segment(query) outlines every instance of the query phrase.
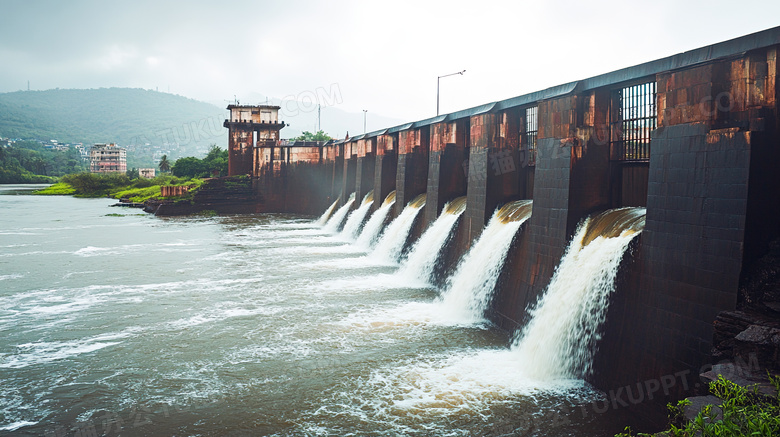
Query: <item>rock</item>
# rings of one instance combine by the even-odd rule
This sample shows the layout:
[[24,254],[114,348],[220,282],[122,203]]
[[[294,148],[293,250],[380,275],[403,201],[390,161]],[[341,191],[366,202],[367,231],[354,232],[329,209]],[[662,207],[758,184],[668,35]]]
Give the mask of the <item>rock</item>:
[[714,365],[712,369],[699,375],[702,382],[707,384],[716,380],[721,376],[743,388],[750,390],[757,389],[759,394],[773,398],[777,398],[777,392],[772,384],[770,383],[764,370],[756,366],[757,362],[744,362],[739,359],[734,362],[727,362]]
[[780,313],[780,302],[764,302],[765,307],[766,307],[770,310],[775,312]]
[[740,356],[748,357],[751,351],[746,351],[746,342],[741,343],[735,338],[752,326],[763,326],[772,329],[780,329],[780,320],[776,317],[772,317],[761,313],[744,311],[725,311],[718,314],[713,324],[714,328],[713,339],[713,357],[719,359]]
[[745,343],[753,343],[759,345],[764,345],[768,346],[772,345],[776,346],[780,346],[780,329],[773,328],[766,326],[750,325],[747,329],[739,333],[735,338],[735,340]]
[[688,398],[692,403],[684,408],[684,415],[688,421],[693,421],[694,419],[705,405],[713,405],[712,412],[714,417],[711,417],[709,421],[715,421],[722,418],[722,410],[719,406],[722,402],[721,398],[712,395],[698,396]]
[[744,360],[755,359],[762,368],[776,371],[780,370],[780,329],[763,325],[750,325],[749,327],[738,334],[734,339],[733,356],[740,357]]

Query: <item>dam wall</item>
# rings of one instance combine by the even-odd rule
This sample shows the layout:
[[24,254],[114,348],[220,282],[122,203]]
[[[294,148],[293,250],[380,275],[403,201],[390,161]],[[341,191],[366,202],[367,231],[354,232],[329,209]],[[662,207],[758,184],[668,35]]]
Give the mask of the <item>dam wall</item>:
[[[414,241],[441,213],[445,203],[465,194],[468,201],[437,266],[439,273],[450,272],[482,232],[495,209],[508,202],[523,199],[533,200],[532,214],[515,235],[488,310],[488,317],[500,327],[512,332],[526,325],[530,308],[545,291],[579,223],[590,214],[618,207],[646,207],[646,227],[624,256],[589,379],[600,389],[620,387],[672,374],[686,374],[693,388],[699,369],[710,360],[714,321],[719,312],[736,309],[740,276],[747,265],[766,252],[768,243],[780,234],[780,173],[775,168],[780,157],[777,54],[780,47],[780,27],[631,67],[516,97],[316,146],[305,160],[294,161],[292,152],[280,155],[277,161],[255,164],[256,189],[262,193],[267,211],[319,214],[340,196],[342,204],[353,191],[358,199],[374,189],[374,211],[389,192],[396,190],[396,203],[389,216],[397,217],[410,200],[423,193],[428,199],[409,237]],[[686,388],[678,383],[670,395],[681,396]]]

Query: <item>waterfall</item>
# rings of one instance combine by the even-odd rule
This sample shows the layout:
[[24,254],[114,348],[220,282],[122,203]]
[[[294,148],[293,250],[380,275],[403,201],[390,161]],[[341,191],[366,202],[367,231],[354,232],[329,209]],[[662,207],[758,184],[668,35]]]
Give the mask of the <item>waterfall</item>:
[[617,272],[624,253],[630,241],[644,229],[645,208],[622,208],[607,211],[584,221],[579,227],[542,297],[529,313],[530,321],[516,338],[511,351],[516,354],[523,370],[528,376],[538,379],[582,378],[591,371],[592,355],[601,336],[599,329],[605,318],[610,293],[614,290]]
[[348,212],[355,198],[355,193],[353,192],[347,200],[345,204],[336,211],[327,222],[323,228],[326,231],[334,233],[338,231],[341,224]]
[[387,261],[396,262],[398,259],[410,232],[415,219],[421,208],[425,205],[426,195],[421,194],[407,204],[399,216],[394,219],[388,226],[380,238],[372,253],[372,257]]
[[464,196],[447,203],[442,213],[417,241],[404,261],[396,275],[408,281],[421,281],[425,283],[429,283],[441,250],[451,236],[452,230],[458,219],[465,210],[466,206],[466,197]]
[[368,211],[373,203],[373,190],[370,190],[364,197],[359,207],[351,212],[348,217],[341,234],[343,236],[350,239],[354,239],[357,235]]
[[376,242],[378,236],[381,231],[390,210],[393,206],[395,202],[396,191],[391,191],[386,197],[383,203],[371,216],[365,225],[357,240],[356,245],[363,248],[370,249]]
[[491,297],[514,236],[521,225],[530,217],[532,210],[532,200],[521,200],[508,203],[494,213],[481,235],[459,264],[454,274],[449,278],[446,291],[437,299],[443,311],[453,318],[471,323],[475,323],[483,320],[485,310]]
[[340,196],[339,198],[331,204],[315,223],[320,226],[324,226],[333,213],[337,204],[340,199]]

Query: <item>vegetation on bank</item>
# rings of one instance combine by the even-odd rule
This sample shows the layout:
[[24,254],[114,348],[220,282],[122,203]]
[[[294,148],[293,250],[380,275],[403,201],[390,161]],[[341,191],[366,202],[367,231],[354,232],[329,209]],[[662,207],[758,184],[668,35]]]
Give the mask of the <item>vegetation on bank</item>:
[[0,146],[0,184],[23,183],[50,183],[55,182],[57,176],[83,171],[87,169],[78,151],[74,149],[63,151],[48,149],[38,142],[32,141],[18,141],[9,147]]
[[228,149],[224,150],[212,143],[209,151],[206,156],[202,159],[194,157],[186,157],[177,159],[171,167],[167,163],[167,159],[160,162],[160,170],[165,171],[163,167],[168,166],[173,175],[180,177],[199,178],[217,176],[223,176],[228,174]]
[[678,402],[676,406],[669,404],[672,422],[669,429],[658,434],[633,433],[630,428],[626,428],[626,432],[619,434],[615,437],[654,436],[685,437],[701,436],[710,437],[764,436],[768,437],[780,435],[780,377],[768,377],[777,392],[775,398],[759,394],[757,387],[751,390],[740,386],[722,376],[709,384],[709,392],[723,401],[719,406],[707,405],[689,422],[685,417],[685,407],[691,404],[687,399]]
[[166,174],[151,179],[139,178],[133,179],[122,173],[95,174],[86,172],[62,176],[59,183],[35,192],[35,194],[46,195],[73,195],[77,197],[111,197],[119,199],[126,198],[131,202],[140,203],[153,198],[161,198],[161,186],[167,185],[176,186],[189,186],[192,192],[203,184],[203,180],[196,178],[182,178]]

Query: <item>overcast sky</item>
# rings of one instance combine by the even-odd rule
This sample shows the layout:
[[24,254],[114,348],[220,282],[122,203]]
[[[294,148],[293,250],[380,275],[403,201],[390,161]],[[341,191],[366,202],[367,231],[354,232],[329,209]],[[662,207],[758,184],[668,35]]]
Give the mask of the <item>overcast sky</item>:
[[413,121],[436,115],[436,77],[466,69],[466,74],[441,79],[441,113],[445,113],[558,85],[780,25],[780,2],[771,0],[711,1],[662,0],[646,1],[440,1],[242,1],[70,1],[0,0],[0,93],[25,89],[29,79],[31,89],[121,87],[156,89],[214,103],[259,94],[278,98],[297,96],[307,99],[319,95],[324,105],[336,105],[341,109]]

